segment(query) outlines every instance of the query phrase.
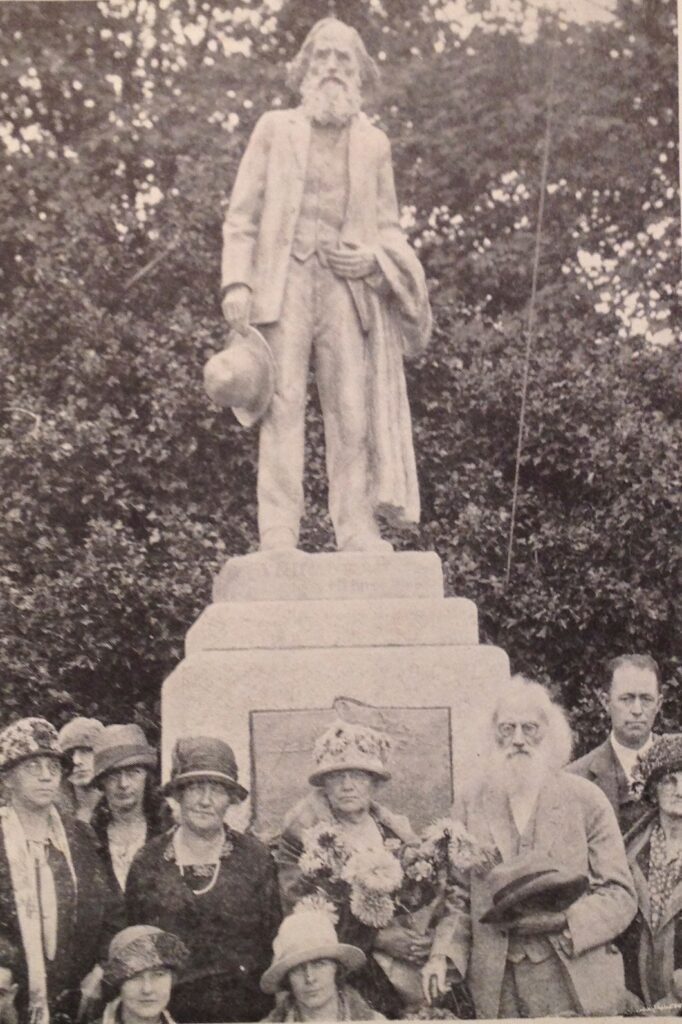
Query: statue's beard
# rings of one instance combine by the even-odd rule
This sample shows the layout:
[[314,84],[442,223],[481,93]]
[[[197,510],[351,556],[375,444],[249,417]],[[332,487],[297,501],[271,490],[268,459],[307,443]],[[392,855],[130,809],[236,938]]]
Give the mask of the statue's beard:
[[333,80],[322,83],[320,75],[309,71],[304,80],[301,87],[302,104],[305,111],[315,125],[341,127],[347,124],[353,116],[360,112],[362,100],[359,81],[356,77],[342,81]]

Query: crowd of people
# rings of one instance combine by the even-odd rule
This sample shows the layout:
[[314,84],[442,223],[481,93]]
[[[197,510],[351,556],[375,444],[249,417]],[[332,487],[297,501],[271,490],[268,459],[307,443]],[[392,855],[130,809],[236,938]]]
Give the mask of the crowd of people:
[[379,800],[381,786],[391,777],[391,738],[373,724],[337,719],[314,744],[308,793],[284,814],[279,835],[270,845],[226,823],[229,806],[247,799],[231,746],[220,737],[190,736],[175,742],[169,782],[157,786],[157,753],[138,726],[77,718],[58,731],[41,717],[16,720],[0,731],[0,1024],[70,1024],[77,1021],[121,1024],[195,1022],[543,1017],[561,1015],[682,1014],[682,735],[651,732],[662,700],[658,667],[647,655],[615,658],[604,681],[603,701],[612,729],[603,745],[571,764],[572,736],[564,713],[542,685],[515,676],[490,711],[489,749],[481,749],[477,773],[456,789],[452,814],[416,833],[407,818]]

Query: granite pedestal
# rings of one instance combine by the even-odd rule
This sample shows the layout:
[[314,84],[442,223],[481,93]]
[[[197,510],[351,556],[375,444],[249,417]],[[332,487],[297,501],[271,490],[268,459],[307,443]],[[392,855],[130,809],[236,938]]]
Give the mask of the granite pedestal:
[[234,747],[243,784],[252,791],[250,800],[232,811],[235,826],[251,824],[264,836],[277,832],[283,812],[305,791],[313,741],[337,715],[332,704],[342,698],[344,713],[386,729],[394,737],[393,778],[379,799],[408,815],[416,828],[448,810],[454,790],[475,767],[480,756],[491,705],[509,679],[509,662],[503,650],[479,644],[476,606],[468,600],[444,597],[441,564],[435,553],[351,554],[307,554],[295,552],[251,555],[229,559],[214,582],[213,601],[186,634],[186,656],[162,686],[162,738],[164,779],[169,773],[171,747],[178,735],[220,735]]

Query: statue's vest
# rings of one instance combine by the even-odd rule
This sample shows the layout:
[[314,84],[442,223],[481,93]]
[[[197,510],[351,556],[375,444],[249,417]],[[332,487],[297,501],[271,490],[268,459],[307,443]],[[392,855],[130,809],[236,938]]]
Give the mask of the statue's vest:
[[324,250],[337,248],[345,215],[348,196],[348,131],[316,128],[312,126],[303,197],[292,246],[292,255],[301,262],[305,261],[316,251],[321,263],[326,264]]

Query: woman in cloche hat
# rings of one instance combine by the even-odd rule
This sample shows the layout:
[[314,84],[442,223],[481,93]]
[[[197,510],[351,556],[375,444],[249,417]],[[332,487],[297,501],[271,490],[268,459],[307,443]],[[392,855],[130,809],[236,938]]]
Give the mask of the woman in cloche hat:
[[261,987],[266,993],[280,993],[275,1009],[265,1019],[269,1021],[315,1021],[384,1020],[384,1016],[372,1009],[356,990],[345,982],[345,973],[361,967],[365,961],[365,954],[357,947],[339,942],[331,917],[325,912],[313,910],[300,910],[285,918],[273,943],[273,961],[261,979]]
[[60,805],[70,813],[79,819],[90,823],[94,809],[100,798],[100,792],[93,784],[94,760],[93,748],[96,738],[104,729],[103,724],[97,719],[78,716],[65,724],[58,733],[59,746],[66,758],[65,775],[62,780]]
[[267,849],[255,838],[230,829],[223,821],[230,804],[244,800],[248,791],[240,784],[233,750],[220,739],[209,737],[179,738],[173,751],[171,778],[164,791],[179,804],[179,826],[147,843],[134,860],[127,879],[126,896],[129,923],[149,923],[178,935],[191,952],[186,979],[181,979],[172,993],[170,1009],[177,1022],[222,1022],[258,1020],[271,1010],[272,1000],[259,989],[259,979],[269,960],[271,944],[282,916],[275,869]]
[[116,994],[114,999],[107,1004],[100,1024],[175,1024],[167,1008],[176,974],[187,962],[189,951],[177,936],[150,925],[136,925],[123,929],[111,941],[107,960],[104,965],[104,983],[108,990]]
[[95,739],[93,777],[100,796],[99,802],[93,813],[91,824],[99,843],[99,849],[112,885],[122,896],[133,858],[146,842],[171,826],[172,816],[167,804],[159,795],[154,779],[158,759],[156,750],[150,746],[141,728],[135,724],[116,724],[105,727]]
[[650,1009],[661,1002],[669,1015],[682,1012],[682,987],[678,970],[682,968],[682,733],[657,735],[644,755],[640,755],[633,771],[633,788],[649,808],[625,836],[626,849],[638,899],[638,913],[622,940],[627,987]]
[[58,1012],[75,1017],[81,1003],[97,998],[102,977],[98,957],[105,954],[110,938],[120,926],[121,907],[109,887],[88,825],[59,811],[55,805],[59,792],[64,758],[55,728],[43,718],[25,718],[13,723],[0,732],[0,772],[6,803],[0,810],[0,923],[5,938],[19,951],[17,1008],[20,1020],[28,1018],[34,1024],[46,1024]]
[[[331,825],[348,852],[373,855],[387,850],[394,854],[386,863],[397,862],[406,846],[415,844],[417,839],[406,817],[393,812],[376,800],[379,787],[392,776],[387,764],[391,743],[390,736],[372,725],[338,718],[314,743],[312,768],[309,778],[312,790],[286,814],[276,854],[284,911],[291,911],[301,899],[305,901],[319,893],[319,885],[306,869],[306,864],[316,863],[316,852],[309,849],[310,839],[324,826]],[[354,906],[352,898],[341,896],[334,905],[339,917],[338,932],[341,940],[358,946],[367,954],[366,963],[353,976],[352,983],[372,1007],[391,1018],[399,1018],[417,1010],[425,1001],[420,970],[435,952],[433,922],[425,934],[413,926],[408,915],[395,914],[389,921],[373,922],[370,915],[362,915]]]

